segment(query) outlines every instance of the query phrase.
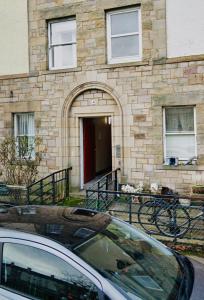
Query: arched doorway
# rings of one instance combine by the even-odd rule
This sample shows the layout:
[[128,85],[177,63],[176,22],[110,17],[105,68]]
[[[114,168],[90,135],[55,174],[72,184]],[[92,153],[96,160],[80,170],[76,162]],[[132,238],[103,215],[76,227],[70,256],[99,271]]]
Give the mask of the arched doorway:
[[[123,138],[122,131],[123,125],[122,110],[118,101],[112,93],[112,91],[102,84],[94,83],[88,83],[77,88],[70,95],[69,100],[64,107],[63,117],[62,121],[64,130],[62,139],[63,143],[63,160],[67,162],[69,166],[72,166],[72,175],[71,182],[72,186],[83,188],[85,183],[102,173],[118,167],[123,168]],[[121,154],[116,156],[116,152],[119,153]],[[118,147],[121,150],[118,152]]]

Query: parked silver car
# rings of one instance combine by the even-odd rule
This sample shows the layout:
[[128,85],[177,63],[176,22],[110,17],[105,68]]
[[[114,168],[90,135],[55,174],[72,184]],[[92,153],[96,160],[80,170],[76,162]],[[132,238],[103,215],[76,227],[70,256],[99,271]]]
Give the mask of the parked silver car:
[[0,300],[23,300],[27,299],[50,300],[122,300],[126,299],[133,300],[183,300],[192,299],[201,300],[204,294],[201,284],[197,283],[197,268],[199,272],[198,276],[204,276],[203,266],[198,265],[196,270],[188,259],[172,251],[165,246],[129,225],[106,214],[99,213],[95,211],[78,208],[74,208],[39,206],[22,206],[18,207],[0,207],[0,250],[1,266],[0,278],[1,282],[0,295]]

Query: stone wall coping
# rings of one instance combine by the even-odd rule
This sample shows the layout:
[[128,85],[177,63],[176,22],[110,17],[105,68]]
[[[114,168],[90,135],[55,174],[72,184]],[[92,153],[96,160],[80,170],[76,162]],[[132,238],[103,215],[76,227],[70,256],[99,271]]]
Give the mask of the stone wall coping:
[[[152,60],[147,61],[129,62],[113,64],[105,64],[92,66],[92,69],[97,70],[111,69],[127,67],[142,66],[162,65],[169,64],[188,62],[199,61],[203,61],[204,59],[204,55],[193,55],[191,56],[187,56],[171,58],[167,58],[165,57],[161,59],[150,61]],[[35,77],[43,75],[55,74],[66,73],[76,72],[80,72],[83,70],[84,66],[78,66],[74,68],[57,69],[51,70],[35,71],[27,73],[18,74],[0,75],[0,80],[15,79],[24,78]]]
[[153,65],[159,65],[170,64],[186,62],[201,61],[203,61],[204,59],[204,55],[202,54],[198,55],[195,55],[185,56],[169,58],[165,57],[162,58],[157,60],[153,60]]
[[15,189],[13,190],[20,189],[18,190],[22,189],[20,190],[26,190],[27,189],[25,185],[13,185],[7,184],[6,186],[10,189]]
[[14,74],[4,75],[0,75],[0,80],[3,79],[11,79],[22,78],[26,78],[30,76],[30,74],[28,73],[24,73],[20,74]]

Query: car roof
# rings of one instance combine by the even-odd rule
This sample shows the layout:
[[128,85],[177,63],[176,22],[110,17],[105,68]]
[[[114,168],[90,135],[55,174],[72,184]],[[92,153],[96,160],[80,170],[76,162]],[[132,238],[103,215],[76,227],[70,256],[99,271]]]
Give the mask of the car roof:
[[0,225],[1,229],[5,228],[7,229],[35,234],[43,236],[59,242],[68,248],[71,249],[105,229],[111,221],[111,216],[91,210],[80,208],[74,208],[59,206],[47,206],[37,205],[7,207],[0,205]]

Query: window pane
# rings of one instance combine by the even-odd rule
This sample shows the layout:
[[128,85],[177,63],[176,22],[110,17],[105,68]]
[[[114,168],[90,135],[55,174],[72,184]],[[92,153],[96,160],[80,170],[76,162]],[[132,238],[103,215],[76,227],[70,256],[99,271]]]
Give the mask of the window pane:
[[176,107],[174,108],[166,108],[166,131],[169,132],[175,132],[190,131],[194,131],[194,111],[193,107]]
[[186,159],[188,159],[196,155],[195,150],[195,136],[193,135],[182,135],[178,134],[180,135],[174,135],[166,136],[166,156],[169,157],[176,157]]
[[51,26],[51,43],[54,44],[61,44],[65,43],[74,42],[76,41],[76,21],[74,20],[72,21],[67,21],[52,23]]
[[112,45],[112,58],[122,57],[133,56],[138,56],[139,54],[139,36],[137,35],[132,35],[134,36],[129,36],[113,38],[111,39]]
[[17,127],[16,129],[17,135],[21,135],[25,136],[30,135],[34,135],[34,114],[32,113],[26,113],[22,114],[16,114],[16,123]]
[[16,122],[14,122],[14,126],[16,126],[14,129],[16,141],[16,152],[19,157],[24,158],[28,157],[33,158],[35,154],[35,133],[34,118],[34,114],[32,113],[23,113],[19,114],[15,114],[14,118],[15,118]]
[[128,12],[115,14],[111,15],[111,33],[112,35],[119,34],[123,34],[137,32],[139,31],[138,12],[139,11],[135,11],[131,12]]
[[76,46],[74,45],[68,45],[64,46],[57,46],[53,48],[54,65],[53,66],[57,68],[58,67],[64,67],[75,66],[75,60]]
[[35,154],[35,138],[30,136],[18,136],[16,139],[16,149],[19,157],[24,158],[34,158]]
[[3,248],[2,285],[26,295],[39,299],[46,300],[65,300],[69,299],[76,300],[95,300],[99,299],[97,289],[90,280],[63,260],[45,251],[33,247],[6,243]]

